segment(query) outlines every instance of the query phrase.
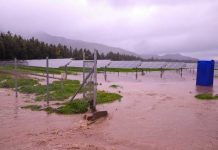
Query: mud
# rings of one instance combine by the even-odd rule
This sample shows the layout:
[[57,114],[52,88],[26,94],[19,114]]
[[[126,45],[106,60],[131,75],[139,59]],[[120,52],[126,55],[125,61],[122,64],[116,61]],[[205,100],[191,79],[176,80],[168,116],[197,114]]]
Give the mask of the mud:
[[[100,83],[97,89],[120,93],[123,97],[121,101],[97,106],[97,110],[108,110],[109,116],[105,119],[100,120],[93,124],[89,125],[83,119],[83,115],[65,115],[47,114],[44,112],[36,112],[19,108],[25,103],[23,102],[31,99],[27,96],[20,94],[17,100],[11,90],[0,89],[0,149],[64,149],[113,150],[147,150],[217,150],[218,148],[218,101],[202,101],[196,100],[194,96],[200,92],[208,91],[217,94],[218,92],[218,80],[216,77],[213,89],[198,89],[195,85],[195,75],[189,72],[184,72],[183,77],[174,72],[166,72],[161,80],[159,72],[147,73],[143,76],[139,75],[137,81],[135,78],[135,73],[120,73],[119,76],[115,73],[108,73],[107,80],[105,83],[103,74],[98,74],[98,81]],[[68,77],[74,79],[81,79],[81,75],[73,76]],[[122,86],[115,89],[109,86],[113,84]]]

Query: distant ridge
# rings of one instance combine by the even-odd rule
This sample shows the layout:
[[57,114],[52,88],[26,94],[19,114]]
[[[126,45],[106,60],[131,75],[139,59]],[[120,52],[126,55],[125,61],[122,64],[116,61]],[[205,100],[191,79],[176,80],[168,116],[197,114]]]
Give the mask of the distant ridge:
[[65,45],[72,48],[73,49],[77,48],[78,49],[88,49],[92,52],[96,49],[100,52],[98,53],[102,53],[106,54],[110,52],[123,54],[136,56],[139,57],[143,58],[146,60],[159,60],[174,61],[172,60],[179,61],[197,61],[198,59],[187,56],[182,55],[178,53],[172,54],[166,54],[161,56],[159,55],[137,54],[121,48],[113,47],[102,44],[89,42],[84,41],[80,40],[74,40],[63,37],[58,36],[54,36],[43,32],[38,32],[24,37],[30,38],[33,37],[45,42],[49,44],[53,44],[58,45],[59,43],[63,45]]
[[40,40],[50,44],[55,44],[55,45],[59,44],[59,43],[73,48],[72,49],[78,48],[77,49],[88,49],[92,52],[96,49],[100,52],[98,53],[103,53],[105,54],[110,52],[124,54],[130,55],[139,56],[138,54],[131,52],[127,50],[121,49],[123,48],[111,47],[106,45],[95,43],[88,42],[79,40],[74,40],[63,37],[56,36],[50,35],[49,34],[40,32],[41,33],[36,33],[28,36],[30,37],[27,38],[34,37]]
[[156,60],[154,59],[163,60],[170,60],[185,61],[196,61],[199,59],[195,58],[194,58],[187,56],[182,55],[178,53],[174,54],[166,54],[161,56],[157,55],[148,55],[144,54],[142,57],[145,59],[152,59]]

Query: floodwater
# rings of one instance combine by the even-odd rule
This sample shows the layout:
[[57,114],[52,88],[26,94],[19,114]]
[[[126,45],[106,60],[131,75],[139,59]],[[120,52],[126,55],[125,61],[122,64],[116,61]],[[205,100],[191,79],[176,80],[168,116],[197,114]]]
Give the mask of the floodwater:
[[[106,83],[103,74],[98,75],[99,90],[103,90],[120,93],[123,97],[121,101],[97,106],[97,110],[107,110],[109,114],[108,118],[99,121],[93,124],[89,125],[82,119],[83,115],[67,115],[67,116],[52,114],[49,115],[44,112],[36,112],[21,109],[20,106],[24,105],[24,101],[29,100],[29,96],[21,95],[16,99],[11,91],[1,89],[0,92],[0,149],[77,149],[100,150],[104,149],[111,150],[111,149],[118,150],[181,150],[218,150],[218,101],[201,101],[194,98],[196,94],[202,91],[196,88],[195,83],[195,74],[185,71],[182,78],[178,73],[168,71],[161,80],[159,72],[146,73],[143,77],[139,74],[137,81],[135,78],[135,73],[119,73],[108,73]],[[218,93],[218,79],[214,79],[214,88],[208,92]],[[117,84],[121,87],[116,89],[108,87],[113,84]],[[68,77],[72,79],[82,79],[81,75]],[[208,91],[208,89],[203,89],[203,91]]]

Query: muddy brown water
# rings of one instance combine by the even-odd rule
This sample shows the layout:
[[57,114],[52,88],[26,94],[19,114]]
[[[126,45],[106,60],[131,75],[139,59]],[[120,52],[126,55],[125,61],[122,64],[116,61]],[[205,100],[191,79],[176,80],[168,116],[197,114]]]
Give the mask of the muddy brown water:
[[[36,112],[19,108],[24,105],[24,101],[29,100],[29,96],[19,94],[18,98],[14,98],[14,93],[10,90],[0,89],[0,149],[81,149],[100,150],[104,149],[129,150],[194,150],[218,150],[218,101],[201,101],[194,98],[197,93],[205,91],[196,89],[195,82],[195,75],[189,72],[185,72],[182,78],[176,72],[169,72],[165,73],[164,78],[160,79],[159,72],[148,73],[143,76],[139,75],[138,80],[135,80],[135,73],[119,73],[121,74],[112,73],[108,74],[108,81],[105,83],[103,74],[98,74],[98,81],[100,84],[97,89],[120,93],[123,97],[121,101],[97,106],[97,110],[107,110],[109,114],[108,118],[100,120],[93,124],[88,126],[84,120],[82,119],[83,115],[63,115],[51,114],[49,115],[44,112]],[[218,79],[216,78],[214,82],[213,93],[218,93]],[[122,87],[115,89],[108,87],[114,83]],[[82,79],[81,75],[68,77],[72,79]]]

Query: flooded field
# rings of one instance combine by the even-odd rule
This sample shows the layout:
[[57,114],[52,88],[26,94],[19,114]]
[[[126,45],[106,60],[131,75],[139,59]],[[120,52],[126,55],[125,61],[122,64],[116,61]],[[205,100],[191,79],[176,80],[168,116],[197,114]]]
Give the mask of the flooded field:
[[[21,149],[56,149],[109,150],[146,150],[218,150],[218,101],[214,100],[210,101],[202,101],[195,98],[196,94],[201,92],[208,91],[218,94],[218,77],[214,81],[214,87],[211,89],[204,89],[196,88],[195,83],[195,74],[185,71],[182,77],[174,71],[167,71],[161,80],[160,76],[160,72],[155,72],[147,73],[143,76],[139,73],[137,81],[134,73],[108,73],[106,82],[103,74],[98,74],[98,89],[119,93],[123,96],[122,101],[114,102],[109,104],[97,105],[97,110],[108,110],[109,116],[105,119],[100,120],[93,124],[89,125],[83,119],[83,115],[66,115],[48,114],[42,111],[32,111],[19,108],[24,105],[24,102],[29,100],[31,96],[21,94],[15,99],[14,92],[10,90],[0,89],[0,149],[4,150]],[[69,79],[82,79],[82,75],[70,75]],[[114,84],[119,85],[119,88],[110,88]]]

